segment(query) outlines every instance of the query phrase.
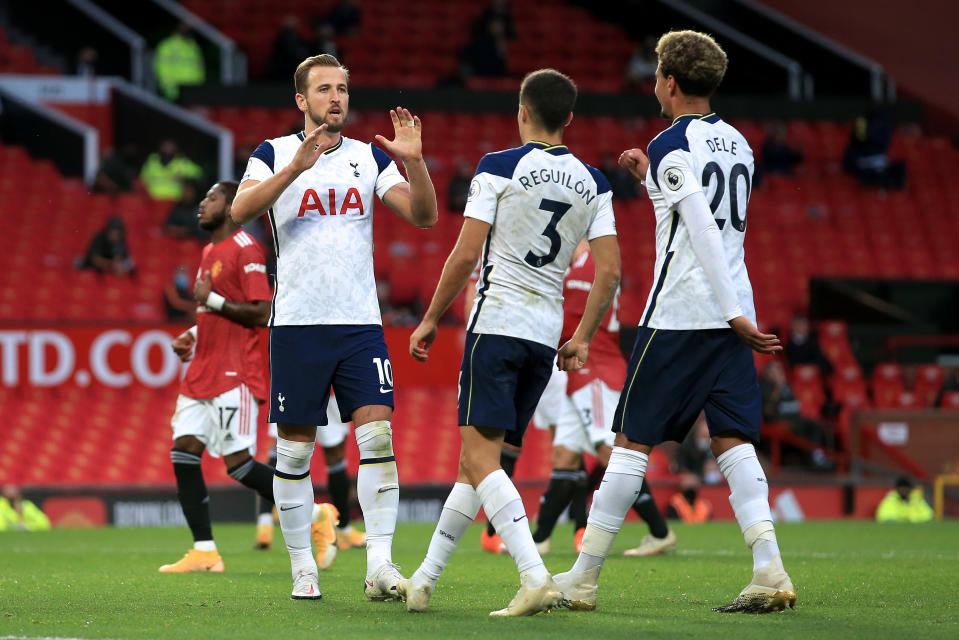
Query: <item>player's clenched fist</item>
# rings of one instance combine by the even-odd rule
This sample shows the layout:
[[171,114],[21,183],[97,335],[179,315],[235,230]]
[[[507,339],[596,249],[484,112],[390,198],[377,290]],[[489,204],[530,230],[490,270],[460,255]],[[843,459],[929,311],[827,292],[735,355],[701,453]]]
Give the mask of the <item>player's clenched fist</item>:
[[187,362],[191,360],[193,348],[195,344],[195,340],[189,331],[185,331],[175,338],[172,343],[172,349],[182,362]]
[[636,147],[625,151],[619,156],[618,164],[623,168],[629,171],[632,176],[637,180],[644,181],[649,166],[649,162],[648,158],[644,152]]
[[588,356],[589,347],[587,343],[581,343],[571,339],[564,344],[558,351],[557,364],[558,369],[564,371],[571,371],[578,370],[585,366]]

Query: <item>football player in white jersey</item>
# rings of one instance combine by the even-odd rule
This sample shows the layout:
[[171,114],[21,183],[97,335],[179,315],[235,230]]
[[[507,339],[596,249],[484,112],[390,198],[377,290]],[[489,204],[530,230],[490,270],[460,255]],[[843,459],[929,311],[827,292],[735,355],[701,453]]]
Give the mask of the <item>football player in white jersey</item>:
[[309,472],[317,425],[327,425],[327,403],[332,385],[344,422],[353,420],[360,457],[356,488],[367,531],[367,571],[364,594],[371,600],[398,599],[396,586],[401,578],[390,552],[398,511],[398,479],[392,445],[393,374],[382,330],[374,279],[372,229],[374,196],[416,227],[429,228],[437,221],[436,196],[422,154],[420,119],[398,107],[390,112],[396,136],[392,141],[378,135],[376,143],[403,161],[410,183],[405,182],[392,159],[378,147],[342,136],[349,106],[348,71],[334,56],[326,54],[304,59],[294,74],[297,107],[305,115],[302,133],[266,141],[254,151],[240,185],[231,216],[242,225],[269,211],[277,259],[277,274],[271,319],[270,356],[271,371],[270,420],[279,423],[274,491],[281,527],[290,554],[294,584],[292,599],[320,599],[317,566],[311,552],[310,531],[313,490]]
[[725,75],[727,56],[710,36],[686,30],[663,35],[657,44],[658,66],[655,93],[670,126],[648,145],[648,157],[636,148],[624,152],[619,162],[645,185],[655,208],[657,254],[655,276],[614,419],[615,444],[606,473],[592,504],[581,553],[570,571],[554,577],[575,609],[595,610],[598,575],[627,512],[641,489],[651,447],[667,440],[682,441],[701,411],[705,410],[713,452],[731,490],[730,502],[754,560],[752,581],[731,604],[713,610],[727,612],[763,612],[794,606],[797,597],[780,558],[768,500],[768,485],[753,446],[760,436],[761,399],[752,352],[771,353],[782,350],[777,336],[760,333],[756,326],[752,292],[745,265],[743,247],[747,205],[753,172],[753,154],[742,134],[710,111],[709,100]]
[[527,75],[520,88],[518,122],[522,147],[485,155],[479,164],[470,189],[461,235],[448,259],[425,318],[411,336],[410,351],[416,360],[426,361],[441,316],[463,288],[480,256],[482,268],[468,328],[459,382],[458,417],[462,441],[457,481],[445,504],[423,563],[410,579],[399,583],[409,611],[424,611],[443,568],[482,505],[520,571],[521,588],[507,607],[490,615],[507,616],[531,615],[559,605],[563,600],[534,545],[521,497],[499,463],[503,442],[518,446],[550,375],[563,323],[562,282],[574,249],[584,236],[590,241],[596,262],[595,283],[583,318],[571,340],[559,349],[558,365],[565,370],[580,368],[586,362],[590,341],[612,301],[619,282],[620,262],[609,184],[603,174],[578,160],[562,143],[563,128],[570,123],[577,90],[570,78],[547,68]]

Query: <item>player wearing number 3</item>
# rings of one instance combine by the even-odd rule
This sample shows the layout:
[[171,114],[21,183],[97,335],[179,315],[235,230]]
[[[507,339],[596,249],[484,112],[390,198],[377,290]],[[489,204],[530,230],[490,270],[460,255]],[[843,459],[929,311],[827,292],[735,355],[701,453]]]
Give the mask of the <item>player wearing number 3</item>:
[[641,489],[651,448],[667,440],[682,441],[701,411],[705,411],[714,456],[731,489],[730,502],[754,560],[752,581],[731,604],[714,610],[726,612],[764,612],[793,606],[797,596],[783,567],[768,502],[768,485],[753,446],[760,436],[761,399],[752,352],[771,353],[782,350],[777,337],[757,331],[751,286],[744,261],[744,236],[754,157],[743,135],[709,110],[709,100],[724,76],[728,59],[712,37],[691,31],[666,33],[657,44],[658,65],[655,95],[671,125],[648,144],[648,157],[635,148],[624,152],[619,162],[645,185],[655,210],[657,253],[654,284],[649,296],[613,422],[614,446],[604,478],[592,504],[580,554],[571,571],[555,576],[574,609],[596,609],[597,579],[625,515]]
[[518,123],[523,146],[485,156],[479,164],[469,192],[461,235],[448,259],[425,318],[411,336],[410,351],[415,359],[426,361],[440,317],[464,287],[478,260],[482,259],[475,303],[470,317],[459,382],[458,415],[462,441],[457,482],[446,501],[424,562],[409,580],[400,581],[410,611],[424,611],[441,572],[482,505],[520,570],[521,589],[507,607],[491,615],[531,615],[559,605],[563,600],[536,550],[521,497],[499,463],[503,442],[518,446],[548,380],[563,326],[562,279],[577,245],[584,236],[589,240],[597,268],[582,320],[571,339],[559,349],[558,364],[564,370],[580,369],[587,361],[589,344],[613,300],[619,283],[620,263],[609,184],[603,174],[578,160],[562,143],[563,130],[570,122],[577,89],[569,78],[554,70],[540,70],[525,77],[520,92]]
[[291,559],[294,584],[292,599],[320,599],[317,566],[311,551],[310,536],[313,490],[309,472],[317,426],[327,425],[327,405],[332,385],[343,421],[353,421],[360,457],[356,488],[367,531],[367,572],[364,592],[370,600],[398,600],[396,585],[402,577],[392,562],[392,540],[397,519],[399,486],[392,444],[393,375],[383,333],[374,280],[372,231],[374,196],[416,227],[429,228],[437,221],[436,196],[422,155],[421,122],[401,107],[390,112],[395,131],[394,141],[376,135],[377,143],[404,162],[409,182],[402,177],[393,161],[380,147],[341,136],[349,110],[348,72],[334,56],[320,55],[304,59],[294,74],[297,107],[305,115],[302,133],[266,141],[252,153],[231,211],[234,221],[244,225],[268,211],[275,241],[277,273],[270,325],[270,420],[278,424],[277,463],[273,484],[280,524]]

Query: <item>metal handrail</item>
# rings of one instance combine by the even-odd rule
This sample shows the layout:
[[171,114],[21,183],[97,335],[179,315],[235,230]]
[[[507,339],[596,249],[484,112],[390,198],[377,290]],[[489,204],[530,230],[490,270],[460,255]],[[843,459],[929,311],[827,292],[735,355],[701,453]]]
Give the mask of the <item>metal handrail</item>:
[[895,98],[895,83],[887,84],[885,97],[883,91],[883,84],[884,70],[880,64],[840,44],[824,35],[773,9],[754,0],[734,0],[740,4],[761,15],[802,36],[854,65],[859,66],[869,73],[870,79],[870,95],[873,100],[880,101],[884,98],[892,100]]
[[72,6],[121,40],[128,44],[131,50],[131,81],[138,86],[142,86],[144,82],[144,58],[146,47],[145,39],[90,0],[65,0]]
[[702,11],[681,0],[659,0],[660,3],[683,14],[740,45],[772,63],[785,69],[787,73],[787,79],[788,95],[791,100],[797,101],[803,98],[803,73],[802,66],[796,61]]

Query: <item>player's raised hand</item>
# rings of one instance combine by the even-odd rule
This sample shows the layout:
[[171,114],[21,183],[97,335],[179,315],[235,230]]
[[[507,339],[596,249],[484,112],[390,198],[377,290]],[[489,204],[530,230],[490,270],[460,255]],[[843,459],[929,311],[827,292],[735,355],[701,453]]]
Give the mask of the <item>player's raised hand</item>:
[[557,365],[558,369],[562,371],[572,371],[580,369],[585,366],[588,356],[589,347],[588,343],[576,341],[575,338],[569,340],[558,350]]
[[173,350],[182,362],[189,362],[192,358],[195,340],[189,331],[185,331],[175,338],[172,343]]
[[404,162],[422,160],[422,142],[421,138],[422,126],[419,117],[413,115],[406,109],[398,107],[390,111],[390,115],[394,128],[394,138],[391,142],[381,135],[375,135],[376,141],[390,153]]
[[638,181],[644,181],[650,163],[648,158],[644,152],[636,147],[625,151],[619,157],[618,164],[625,169]]
[[741,340],[752,348],[754,351],[765,354],[771,354],[782,351],[783,348],[778,337],[772,334],[765,334],[761,332],[744,316],[739,316],[729,321],[730,326]]
[[321,137],[322,133],[327,129],[327,124],[324,123],[305,136],[303,141],[291,161],[290,166],[299,173],[301,173],[312,167],[316,162],[320,155],[333,145],[333,141],[327,138]]
[[437,328],[435,323],[427,322],[425,319],[413,332],[410,339],[410,353],[413,358],[422,362],[426,362],[428,358],[428,352],[437,335]]

